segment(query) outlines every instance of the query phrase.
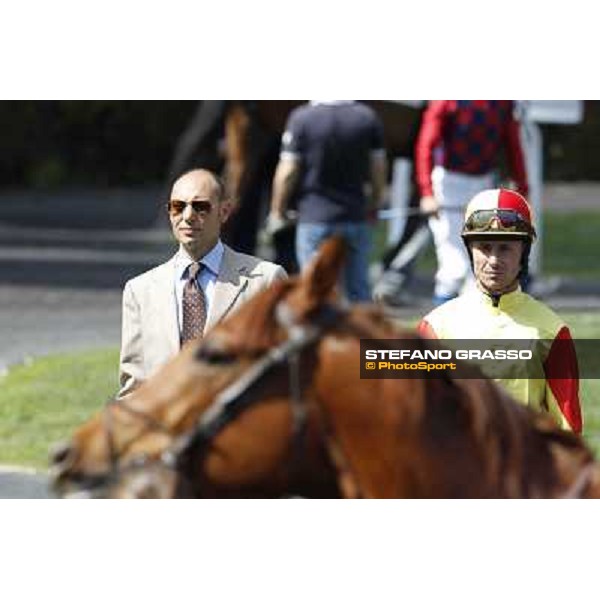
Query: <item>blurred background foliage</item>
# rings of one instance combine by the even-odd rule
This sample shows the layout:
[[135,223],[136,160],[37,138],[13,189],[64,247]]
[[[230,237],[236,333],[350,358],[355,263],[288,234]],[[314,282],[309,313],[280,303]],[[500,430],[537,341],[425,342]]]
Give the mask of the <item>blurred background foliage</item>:
[[[96,187],[125,186],[163,181],[177,141],[197,108],[196,101],[0,101],[0,183],[5,186],[50,189],[68,185],[90,185]],[[545,147],[545,180],[549,181],[598,180],[600,176],[597,166],[600,149],[600,101],[585,101],[584,121],[577,126],[542,125]]]
[[101,187],[157,182],[163,179],[177,139],[187,124],[197,105],[195,101],[1,101],[0,107],[0,181],[4,186],[46,189],[68,185],[91,185]]

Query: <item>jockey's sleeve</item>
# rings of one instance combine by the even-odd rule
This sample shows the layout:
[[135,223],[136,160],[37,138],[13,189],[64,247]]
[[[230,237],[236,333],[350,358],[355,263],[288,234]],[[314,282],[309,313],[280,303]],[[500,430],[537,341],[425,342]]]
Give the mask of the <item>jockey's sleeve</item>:
[[421,319],[419,323],[417,324],[416,328],[417,334],[424,338],[433,339],[438,339],[437,335],[431,325],[425,319]]
[[583,421],[579,395],[579,371],[575,347],[568,328],[564,326],[559,331],[554,340],[544,363],[544,368],[547,384],[547,393],[549,402],[554,401],[560,410],[561,415],[571,430],[578,434],[582,433]]
[[441,142],[442,138],[443,125],[445,116],[448,109],[448,101],[431,101],[424,112],[420,129],[416,144],[415,155],[415,167],[417,183],[421,197],[433,195],[433,186],[431,177],[433,168],[433,152],[435,147]]
[[520,135],[520,129],[519,124],[511,113],[505,132],[505,148],[507,160],[510,170],[511,176],[518,188],[518,192],[525,196],[528,196],[528,183]]

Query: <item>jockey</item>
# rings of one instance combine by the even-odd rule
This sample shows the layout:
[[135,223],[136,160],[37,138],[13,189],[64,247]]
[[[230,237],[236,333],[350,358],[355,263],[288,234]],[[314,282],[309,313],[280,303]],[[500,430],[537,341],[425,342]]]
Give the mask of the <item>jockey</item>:
[[518,193],[507,189],[491,189],[476,194],[467,206],[462,233],[475,277],[475,285],[472,290],[436,308],[423,318],[418,326],[419,333],[425,337],[441,339],[502,339],[509,340],[530,339],[547,341],[539,371],[544,373],[545,379],[523,377],[497,379],[516,400],[535,409],[548,411],[561,426],[577,433],[582,432],[582,415],[579,398],[579,374],[575,348],[568,327],[551,309],[522,291],[520,284],[527,275],[529,253],[536,236],[530,208],[525,198]]

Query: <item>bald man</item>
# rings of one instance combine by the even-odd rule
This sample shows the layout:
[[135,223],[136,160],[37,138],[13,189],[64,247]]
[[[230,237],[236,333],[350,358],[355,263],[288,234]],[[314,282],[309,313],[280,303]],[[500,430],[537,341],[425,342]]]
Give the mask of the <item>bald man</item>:
[[[222,183],[213,172],[198,168],[182,175],[173,186],[167,208],[174,237],[179,244],[179,249],[170,260],[126,282],[123,294],[122,335],[119,376],[120,382],[119,398],[127,395],[175,355],[189,338],[191,312],[195,320],[192,331],[201,336],[245,301],[277,279],[286,278],[286,273],[282,267],[255,257],[236,252],[220,240],[221,228],[232,213],[232,202],[225,197]],[[190,310],[189,288],[196,297]]]

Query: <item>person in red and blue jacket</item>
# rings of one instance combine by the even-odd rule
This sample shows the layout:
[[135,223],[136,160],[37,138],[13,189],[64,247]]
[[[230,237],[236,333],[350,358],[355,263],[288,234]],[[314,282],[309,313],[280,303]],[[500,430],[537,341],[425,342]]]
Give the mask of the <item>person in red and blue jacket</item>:
[[458,295],[466,279],[470,277],[469,262],[460,238],[463,212],[468,200],[480,191],[494,187],[497,183],[497,169],[504,149],[511,178],[520,194],[527,196],[528,189],[525,165],[520,139],[519,125],[514,116],[515,106],[514,101],[490,100],[441,100],[430,102],[424,114],[415,149],[415,169],[422,213],[430,214],[429,224],[435,244],[438,267],[435,278],[434,303],[440,304]]

